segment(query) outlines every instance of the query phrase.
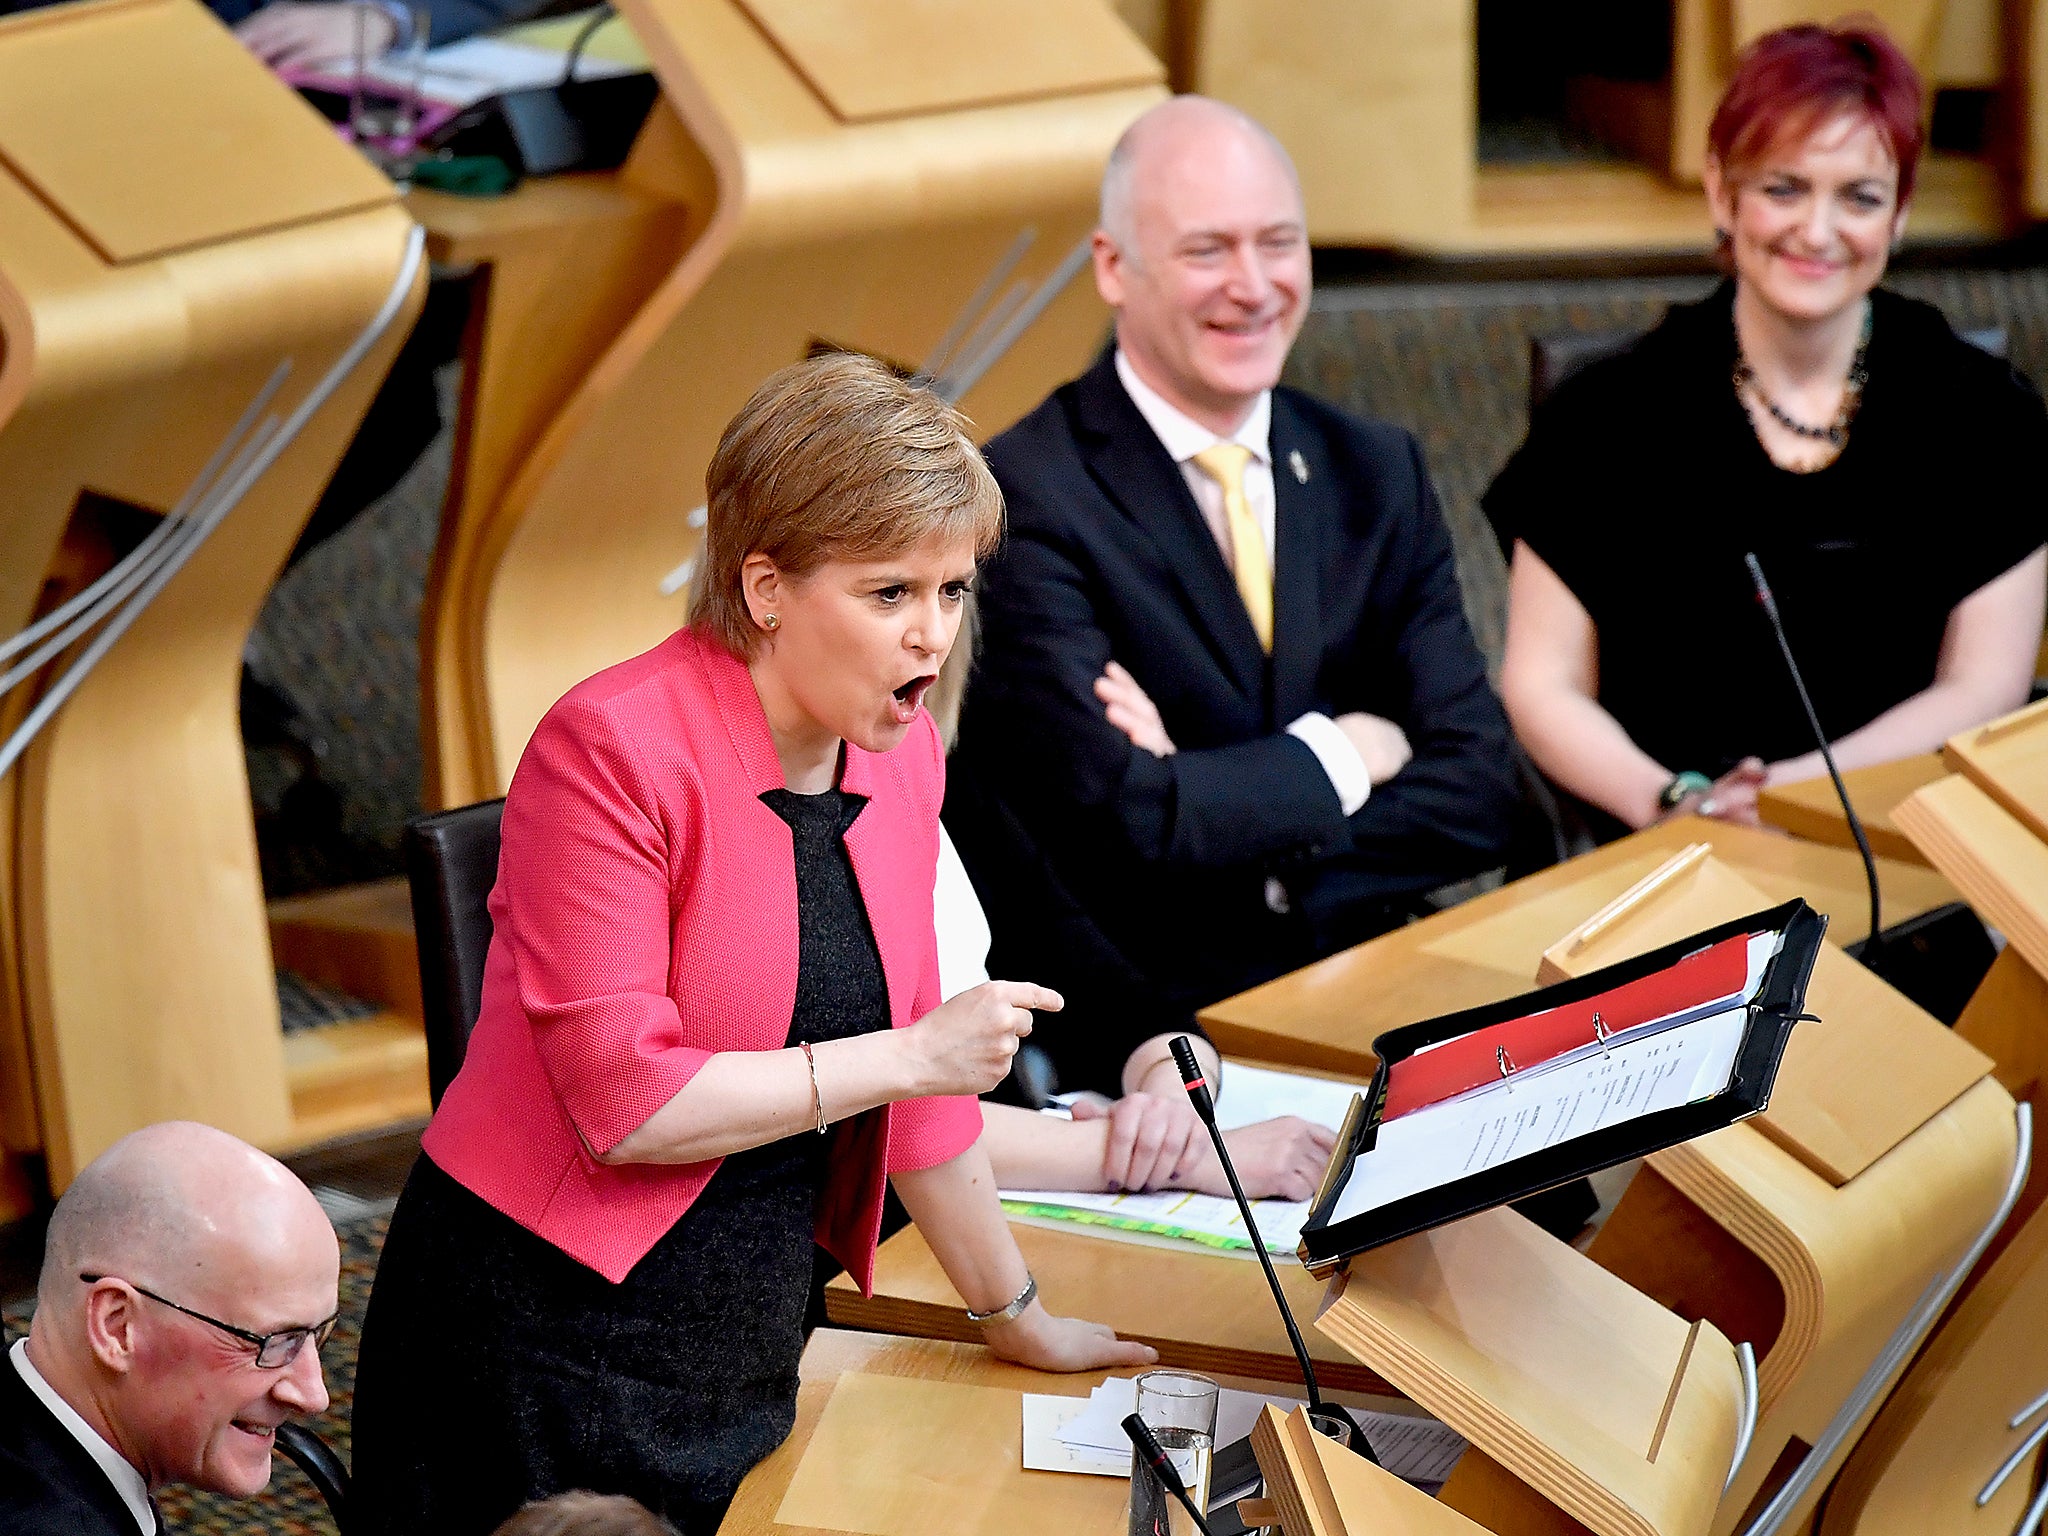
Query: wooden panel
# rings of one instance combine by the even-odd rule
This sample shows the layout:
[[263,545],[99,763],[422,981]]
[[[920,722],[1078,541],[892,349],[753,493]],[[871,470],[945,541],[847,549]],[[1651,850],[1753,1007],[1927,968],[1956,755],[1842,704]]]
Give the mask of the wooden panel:
[[1164,66],[1101,0],[1037,0],[1026,6],[1003,0],[740,0],[746,10],[843,123],[877,121],[1017,100],[1164,83]]
[[[1823,944],[1806,994],[1806,1009],[1818,1018],[1793,1027],[1769,1107],[1752,1123],[1837,1186],[1855,1177],[1984,1077],[1992,1069],[1990,1060],[1832,944]],[[1712,856],[1691,861],[1666,881],[1655,871],[1636,888],[1647,894],[1626,907],[1627,896],[1565,936],[1545,954],[1543,981],[1585,974],[1681,940],[1707,926],[1740,918],[1771,905],[1762,892]],[[1605,916],[1597,936],[1581,940]]]
[[2008,68],[2007,19],[2000,0],[1947,0],[1933,53],[1932,78],[1936,87],[1993,88],[2004,82]]
[[1314,1432],[1303,1409],[1284,1416],[1269,1405],[1262,1409],[1252,1431],[1253,1446],[1265,1484],[1265,1497],[1276,1504],[1284,1536],[1472,1536],[1484,1536],[1481,1527],[1361,1456]]
[[272,948],[276,964],[314,982],[418,1020],[422,1015],[417,946],[408,883],[396,878],[275,901],[268,906]]
[[2037,971],[2048,976],[2048,846],[2019,818],[1966,777],[1956,775],[1923,788],[1899,806],[1897,822],[1937,866],[1952,876],[1975,910],[2014,945]]
[[1684,1322],[1533,1225],[1503,1208],[1357,1256],[1316,1324],[1536,1490],[1602,1536],[1671,1536],[1702,1531],[1715,1508],[1734,1448],[1740,1388],[1732,1345],[1710,1324]]
[[[1929,753],[1844,772],[1844,782],[1875,855],[1925,865],[1926,858],[1892,821],[1892,813],[1907,796],[1950,771],[1939,754]],[[1796,783],[1769,787],[1760,793],[1757,807],[1763,821],[1804,839],[1853,848],[1854,839],[1830,778],[1824,775]]]
[[2038,1418],[2014,1430],[2010,1421],[2048,1387],[2048,1215],[2038,1212],[1947,1320],[1861,1441],[1829,1496],[1820,1536],[1917,1536],[1938,1530],[1946,1536],[2009,1536],[2036,1486],[2037,1451],[1982,1505],[1976,1499],[1990,1472],[2018,1447]]
[[[1157,1348],[1163,1364],[1197,1370],[1290,1379],[1298,1367],[1257,1263],[1252,1258],[1123,1242],[1097,1235],[1013,1224],[1012,1231],[1050,1307],[1061,1314],[1088,1317]],[[840,1275],[826,1287],[827,1316],[838,1326],[967,1342],[980,1337],[921,1233],[913,1225],[892,1237],[878,1249],[871,1297],[863,1298],[848,1276]],[[1386,1384],[1335,1343],[1311,1331],[1306,1339],[1324,1386],[1384,1393]],[[1296,1263],[1276,1265],[1289,1305],[1300,1315],[1311,1315],[1321,1303],[1324,1288]]]
[[2048,839],[2048,699],[1948,739],[1942,755],[1950,767],[1968,777],[2031,830],[2035,838]]
[[[189,0],[104,0],[17,16],[0,24],[0,154],[109,261],[129,262],[209,242],[395,201],[396,189],[230,35]],[[90,101],[91,131],[81,131],[79,102]]]
[[1195,38],[1193,89],[1239,106],[1271,130],[1290,151],[1300,172],[1311,236],[1318,243],[1343,245],[1428,244],[1470,224],[1476,159],[1475,0],[1295,0],[1281,21],[1267,0],[1203,0]]
[[[1006,1405],[999,1414],[982,1408],[989,1400],[900,1388],[866,1392],[866,1400],[889,1414],[864,1441],[878,1464],[847,1473],[904,1524],[891,1527],[910,1536],[946,1536],[962,1527],[947,1523],[964,1507],[1007,1513],[1007,1519],[987,1528],[1007,1532],[1076,1531],[1102,1536],[1122,1528],[1127,1485],[1120,1479],[1022,1471],[1019,1459],[1022,1393],[1083,1398],[1106,1375],[1131,1376],[1135,1370],[1050,1375],[999,1361],[980,1346],[887,1338],[822,1328],[813,1334],[801,1362],[794,1427],[787,1439],[745,1477],[719,1530],[722,1536],[825,1536],[825,1527],[785,1523],[785,1518],[813,1512],[787,1505],[794,1485],[815,1448],[843,1456],[847,1434],[860,1434],[859,1425],[843,1424],[837,1449],[821,1444],[821,1430],[840,1382],[861,1377],[906,1384],[929,1383],[1000,1394]],[[941,1483],[924,1512],[899,1502],[882,1475],[901,1468],[901,1480],[916,1487],[913,1466]],[[1275,1380],[1225,1377],[1223,1385],[1272,1394],[1294,1390]],[[979,1411],[969,1424],[955,1423],[947,1411],[961,1401],[974,1401]],[[940,1466],[930,1453],[933,1446],[945,1447],[950,1465]]]
[[[1226,1054],[1360,1075],[1372,1070],[1371,1040],[1386,1029],[1530,990],[1543,951],[1563,929],[1621,893],[1665,856],[1693,841],[1709,842],[1719,858],[1776,903],[1800,895],[1831,918],[1830,934],[1840,943],[1854,942],[1867,930],[1867,895],[1860,860],[1852,852],[1687,816],[1663,823],[1202,1010],[1202,1019]],[[1879,860],[1886,909],[1897,921],[1958,898],[1952,885],[1929,869]],[[1463,946],[1459,936],[1483,923],[1482,936]],[[1554,898],[1569,887],[1576,910]]]

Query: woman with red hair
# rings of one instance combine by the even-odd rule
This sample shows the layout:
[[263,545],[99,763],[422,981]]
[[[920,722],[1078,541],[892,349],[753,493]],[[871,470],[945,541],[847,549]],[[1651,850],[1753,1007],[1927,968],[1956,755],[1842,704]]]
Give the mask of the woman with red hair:
[[2035,389],[2007,365],[1959,339],[1936,309],[1877,287],[1904,228],[1923,139],[1923,88],[1909,61],[1874,27],[1802,25],[1763,36],[1743,53],[1710,128],[1704,184],[1730,280],[1702,302],[1679,305],[1633,347],[1570,378],[1535,412],[1528,437],[1488,491],[1484,505],[1512,558],[1502,695],[1518,736],[1544,774],[1592,808],[1596,830],[1615,832],[1686,810],[1752,823],[1759,788],[1824,771],[1743,561],[1754,552],[1771,583],[1823,726],[1844,768],[1909,756],[2026,701],[2041,633],[2048,558],[2039,484],[2048,461],[2048,416]]

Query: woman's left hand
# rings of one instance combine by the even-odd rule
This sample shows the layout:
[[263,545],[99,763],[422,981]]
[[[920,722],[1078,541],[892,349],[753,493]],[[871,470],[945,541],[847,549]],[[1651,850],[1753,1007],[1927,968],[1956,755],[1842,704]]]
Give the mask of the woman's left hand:
[[1072,1373],[1109,1367],[1150,1365],[1157,1362],[1157,1351],[1136,1341],[1121,1340],[1106,1325],[1051,1315],[1037,1300],[1015,1321],[984,1329],[984,1342],[996,1356],[1047,1372]]

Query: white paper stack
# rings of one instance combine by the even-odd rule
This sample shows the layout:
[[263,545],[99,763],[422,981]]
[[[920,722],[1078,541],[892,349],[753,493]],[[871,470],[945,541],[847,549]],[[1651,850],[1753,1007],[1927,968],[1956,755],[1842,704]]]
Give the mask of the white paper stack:
[[[1129,1477],[1132,1452],[1121,1421],[1135,1409],[1136,1387],[1133,1378],[1110,1378],[1096,1386],[1088,1398],[1024,1395],[1023,1400],[1023,1466],[1028,1469]],[[1464,1437],[1435,1419],[1401,1414],[1353,1410],[1385,1469],[1428,1491],[1440,1486],[1466,1447]],[[1299,1400],[1222,1388],[1219,1393],[1215,1443],[1218,1450],[1248,1436],[1261,1408],[1270,1405],[1285,1414],[1302,1405]]]

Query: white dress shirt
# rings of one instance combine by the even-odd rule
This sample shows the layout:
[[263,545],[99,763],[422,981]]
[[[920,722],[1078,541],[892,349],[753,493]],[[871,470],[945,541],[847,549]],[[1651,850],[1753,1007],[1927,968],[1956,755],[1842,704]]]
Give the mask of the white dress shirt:
[[[1271,391],[1261,392],[1246,420],[1226,439],[1191,419],[1144,382],[1119,348],[1114,361],[1116,372],[1129,396],[1177,465],[1228,566],[1234,566],[1222,486],[1192,461],[1197,454],[1226,441],[1243,447],[1252,454],[1244,473],[1245,500],[1264,537],[1270,567],[1275,564],[1275,494],[1270,442]],[[1345,732],[1323,713],[1310,712],[1294,720],[1285,729],[1313,751],[1348,817],[1366,803],[1372,787],[1368,770]]]
[[102,1438],[41,1376],[27,1354],[27,1340],[22,1338],[13,1345],[8,1356],[25,1384],[103,1471],[135,1519],[142,1536],[156,1536],[157,1523],[143,1475]]
[[992,944],[992,931],[977,894],[952,841],[942,823],[934,895],[934,925],[936,930],[942,1001],[989,980],[986,964]]

